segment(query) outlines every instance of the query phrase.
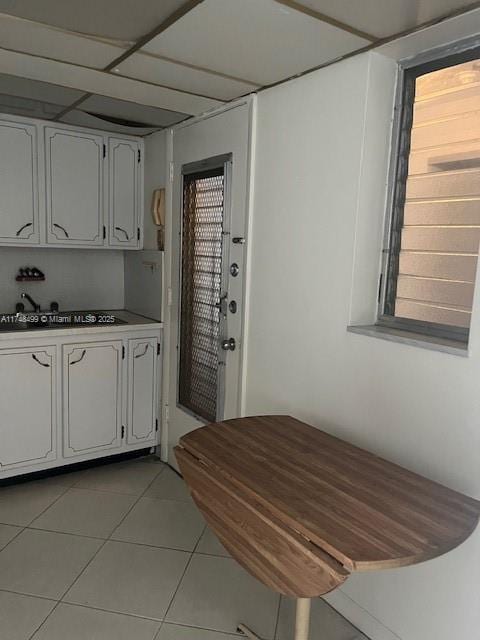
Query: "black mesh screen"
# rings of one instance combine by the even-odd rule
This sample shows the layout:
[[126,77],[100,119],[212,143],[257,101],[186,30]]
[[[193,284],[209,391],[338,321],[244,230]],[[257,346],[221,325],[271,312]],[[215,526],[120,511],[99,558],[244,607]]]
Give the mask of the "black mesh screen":
[[218,355],[220,320],[220,310],[224,200],[224,168],[184,175],[181,280],[181,310],[179,356],[179,404],[210,422],[217,420],[218,373],[219,361]]

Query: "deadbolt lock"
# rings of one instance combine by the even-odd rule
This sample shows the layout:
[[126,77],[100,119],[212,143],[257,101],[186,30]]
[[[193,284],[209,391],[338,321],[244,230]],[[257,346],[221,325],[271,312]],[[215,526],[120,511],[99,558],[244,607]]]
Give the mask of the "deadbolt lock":
[[221,345],[222,349],[226,351],[231,350],[229,351],[234,351],[236,347],[236,342],[234,338],[230,338],[222,341]]

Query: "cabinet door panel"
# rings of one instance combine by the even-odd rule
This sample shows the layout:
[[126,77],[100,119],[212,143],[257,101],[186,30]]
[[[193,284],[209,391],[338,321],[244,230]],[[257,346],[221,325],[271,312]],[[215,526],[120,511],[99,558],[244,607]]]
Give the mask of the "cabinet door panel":
[[104,204],[103,181],[103,137],[85,133],[55,129],[47,127],[45,131],[46,141],[46,182],[48,243],[67,245],[103,245],[103,214]]
[[37,244],[39,240],[38,205],[37,148],[37,138],[36,127],[21,123],[0,121],[0,244]]
[[110,214],[109,233],[109,242],[110,246],[127,247],[137,247],[139,243],[138,233],[139,223],[139,145],[134,141],[110,138],[109,143],[109,210]]
[[56,350],[54,346],[42,346],[37,349],[33,348],[24,348],[0,350],[0,410],[1,422],[0,471],[17,467],[39,464],[56,459]]
[[157,403],[157,338],[151,338],[133,339],[129,340],[128,359],[128,412],[127,443],[131,445],[148,441],[153,442],[156,437]]
[[63,345],[64,394],[64,427],[65,433],[64,452],[65,456],[78,456],[102,450],[115,449],[121,446],[122,394],[122,341],[104,342]]

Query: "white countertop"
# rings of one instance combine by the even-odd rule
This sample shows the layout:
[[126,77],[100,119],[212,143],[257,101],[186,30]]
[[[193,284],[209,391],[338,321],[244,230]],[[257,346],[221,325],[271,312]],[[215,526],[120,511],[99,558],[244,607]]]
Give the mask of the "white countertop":
[[73,314],[87,314],[89,313],[108,316],[113,315],[126,322],[123,324],[113,324],[111,323],[74,326],[68,326],[56,328],[49,328],[51,327],[20,330],[2,331],[0,326],[0,342],[14,339],[19,340],[35,338],[44,338],[48,336],[53,338],[65,336],[103,333],[126,332],[134,330],[151,329],[159,329],[163,327],[163,323],[125,310],[103,310],[79,311],[60,311],[58,315]]

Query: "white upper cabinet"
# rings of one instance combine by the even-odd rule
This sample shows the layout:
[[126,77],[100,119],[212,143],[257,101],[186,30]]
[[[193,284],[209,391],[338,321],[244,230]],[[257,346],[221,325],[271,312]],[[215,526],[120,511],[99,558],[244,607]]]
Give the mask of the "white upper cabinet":
[[46,182],[47,242],[53,244],[83,246],[87,245],[104,246],[104,202],[103,177],[104,136],[46,127],[45,132]]
[[13,121],[0,121],[0,244],[39,244],[38,192],[37,155],[37,130],[35,126]]
[[140,199],[141,189],[141,152],[139,143],[131,140],[110,137],[109,142],[108,154],[109,172],[109,245],[113,247],[134,248],[139,247],[141,230],[139,224],[141,205]]

